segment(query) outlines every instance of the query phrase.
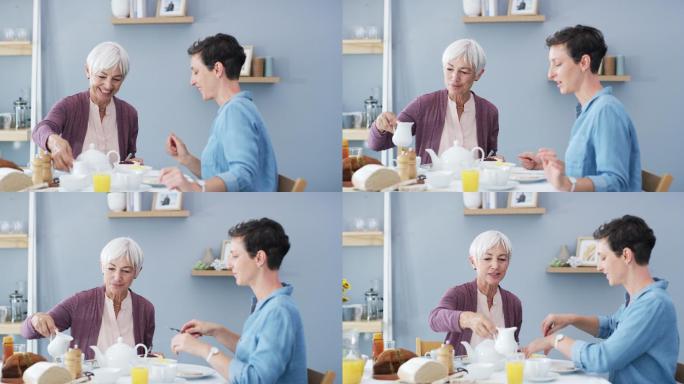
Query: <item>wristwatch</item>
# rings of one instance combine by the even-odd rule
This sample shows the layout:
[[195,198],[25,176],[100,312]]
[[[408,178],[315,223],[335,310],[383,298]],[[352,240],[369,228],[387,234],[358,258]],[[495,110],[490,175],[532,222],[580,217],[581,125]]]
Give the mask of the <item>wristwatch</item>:
[[557,334],[554,339],[554,349],[558,349],[558,344],[564,337],[564,335],[562,334]]
[[219,353],[219,349],[216,347],[211,347],[211,348],[206,358],[204,359],[209,363],[210,363],[210,359],[215,355]]
[[577,179],[574,177],[568,176],[568,178],[571,184],[571,187],[570,192],[574,192],[576,187]]

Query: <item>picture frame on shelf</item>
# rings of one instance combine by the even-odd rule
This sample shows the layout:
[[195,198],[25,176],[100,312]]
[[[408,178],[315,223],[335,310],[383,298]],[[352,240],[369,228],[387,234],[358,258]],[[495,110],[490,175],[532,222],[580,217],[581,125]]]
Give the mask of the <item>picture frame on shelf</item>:
[[508,15],[538,15],[539,0],[509,0]]
[[173,17],[186,16],[187,6],[187,0],[158,0],[157,5],[157,9],[156,16],[161,17]]
[[251,76],[251,66],[253,55],[253,46],[251,45],[245,45],[243,46],[244,52],[246,57],[245,62],[242,67],[240,72],[240,76],[244,76],[247,77]]
[[598,240],[597,240],[590,236],[582,236],[577,238],[576,257],[582,262],[581,266],[597,266],[598,262],[598,259],[596,251]]
[[155,192],[153,196],[153,200],[151,210],[154,211],[167,211],[182,210],[182,192],[174,191],[165,191],[163,192]]
[[521,192],[518,191],[514,192],[509,192],[508,201],[507,208],[534,208],[538,207],[538,192]]
[[224,239],[222,244],[220,260],[221,260],[221,264],[226,266],[227,269],[228,258],[230,257],[231,245],[231,240],[229,239]]

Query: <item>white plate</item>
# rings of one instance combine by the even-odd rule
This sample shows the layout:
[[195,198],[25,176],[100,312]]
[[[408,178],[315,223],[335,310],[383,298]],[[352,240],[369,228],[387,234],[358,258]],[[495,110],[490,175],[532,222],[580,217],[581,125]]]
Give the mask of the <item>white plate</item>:
[[532,183],[536,182],[545,181],[546,179],[545,175],[543,174],[521,173],[513,173],[510,175],[510,179],[518,182],[525,183]]
[[489,184],[482,184],[480,185],[481,189],[493,191],[503,191],[510,190],[515,188],[520,184],[516,181],[509,180],[507,184],[502,186],[491,185]]
[[[131,376],[122,376],[124,377],[119,377],[116,382],[116,384],[131,384]],[[182,384],[187,382],[187,380],[183,378],[177,377],[173,380],[173,384]],[[163,382],[162,382],[149,380],[149,384],[167,384]]]
[[567,360],[556,360],[552,359],[551,364],[550,371],[557,373],[570,373],[578,371],[577,366],[576,368],[573,361]]
[[177,364],[177,377],[187,379],[197,379],[202,378],[213,375],[216,372],[211,368],[206,366],[190,364]]
[[561,376],[557,373],[553,372],[548,372],[548,375],[544,377],[533,377],[527,376],[526,375],[525,380],[533,382],[548,382],[553,381],[560,377]]

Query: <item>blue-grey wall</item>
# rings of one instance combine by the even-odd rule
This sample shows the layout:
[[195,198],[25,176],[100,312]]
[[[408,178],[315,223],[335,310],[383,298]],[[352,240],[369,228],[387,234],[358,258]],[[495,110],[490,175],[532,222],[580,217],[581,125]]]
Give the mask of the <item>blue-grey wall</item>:
[[[138,153],[148,164],[158,167],[173,165],[173,161],[164,151],[164,139],[173,131],[185,141],[192,153],[199,157],[208,137],[218,107],[215,102],[203,102],[197,90],[190,86],[189,58],[185,50],[196,40],[220,32],[232,34],[243,44],[255,46],[255,56],[272,56],[274,60],[274,74],[282,79],[278,84],[243,84],[241,88],[253,92],[254,100],[263,116],[274,146],[280,173],[293,177],[303,177],[309,182],[309,191],[338,191],[341,187],[339,172],[339,153],[341,134],[338,129],[341,99],[341,33],[340,29],[341,5],[338,1],[299,0],[286,2],[275,0],[241,0],[228,2],[221,0],[188,1],[188,14],[195,17],[194,24],[172,25],[111,25],[110,1],[71,0],[62,2],[43,1],[43,86],[44,114],[62,97],[87,89],[88,84],[83,70],[87,54],[97,43],[108,40],[117,41],[127,49],[131,63],[130,72],[118,95],[136,107],[139,113]],[[154,1],[148,2],[151,13]]]
[[[568,275],[546,273],[545,268],[565,244],[573,254],[577,236],[588,236],[602,223],[627,213],[642,216],[653,229],[657,238],[650,265],[653,275],[669,280],[669,292],[677,309],[679,334],[684,336],[684,283],[680,278],[684,263],[679,254],[684,244],[681,235],[684,218],[682,211],[684,196],[678,193],[660,194],[618,194],[578,195],[546,193],[540,196],[540,205],[547,209],[547,214],[539,216],[463,216],[462,195],[455,193],[420,194],[396,194],[392,196],[392,228],[394,311],[394,331],[397,345],[413,350],[416,337],[432,340],[440,340],[444,335],[430,330],[427,320],[429,314],[449,287],[473,280],[476,276],[467,261],[468,247],[476,235],[488,229],[497,229],[507,234],[513,243],[512,261],[502,286],[516,294],[523,303],[523,323],[520,341],[524,345],[540,335],[540,323],[549,312],[571,312],[585,314],[606,314],[614,312],[624,300],[624,288],[610,287],[602,274]],[[343,275],[358,286],[364,285],[369,276],[382,276],[382,267],[371,257],[380,257],[381,251],[368,248],[360,251],[344,250]],[[370,199],[367,195],[355,194],[344,198],[344,220],[361,212],[374,212],[382,207],[382,199]],[[567,334],[587,340],[592,338],[573,329]],[[360,303],[362,299],[354,290],[353,301]],[[680,351],[679,359],[684,358],[684,353]]]
[[[183,206],[191,212],[191,217],[175,219],[108,219],[105,195],[69,193],[65,194],[41,194],[37,195],[38,235],[38,311],[45,311],[76,292],[103,284],[99,265],[99,255],[103,246],[114,237],[129,236],[138,241],[145,253],[144,270],[132,286],[133,290],[149,299],[156,307],[156,329],[153,349],[170,355],[170,340],[174,333],[167,327],[178,327],[193,317],[218,322],[239,333],[249,313],[252,294],[250,288],[237,286],[232,278],[204,277],[191,277],[191,268],[209,246],[217,256],[229,228],[240,221],[267,216],[279,221],[288,233],[292,246],[281,267],[281,279],[295,286],[294,297],[302,315],[307,345],[308,366],[318,370],[335,370],[340,375],[341,344],[339,283],[341,266],[340,249],[342,227],[340,194],[317,193],[284,195],[273,194],[216,195],[184,194]],[[25,265],[18,261],[20,254],[8,254],[11,262],[3,260],[0,278],[0,292],[9,292],[16,276],[25,276]],[[5,194],[0,197],[1,216],[18,216],[27,210],[26,195]],[[202,359],[180,356],[181,361],[202,363]],[[149,205],[151,196],[146,196],[145,206]],[[40,351],[45,352],[43,342]]]
[[[0,70],[2,82],[0,89],[0,113],[13,112],[13,102],[21,96],[25,99],[29,99],[31,88],[31,56],[0,56]],[[3,0],[0,4],[0,41],[5,40],[4,28],[26,28],[29,40],[32,35],[32,1],[24,0]],[[28,164],[28,157],[29,147],[28,142],[0,142],[0,157],[13,161],[20,165],[24,166]]]
[[[409,0],[393,1],[393,37],[394,111],[399,112],[416,96],[444,88],[441,71],[441,54],[448,44],[459,38],[475,38],[487,52],[488,62],[484,76],[474,85],[473,90],[497,105],[500,115],[499,150],[510,160],[523,151],[547,146],[564,155],[575,114],[576,98],[572,95],[560,95],[554,83],[547,80],[547,50],[544,41],[547,36],[564,27],[581,23],[594,26],[603,31],[611,54],[620,54],[626,57],[626,73],[632,76],[632,82],[612,83],[615,95],[623,102],[636,127],[640,143],[643,168],[658,173],[670,172],[675,176],[671,190],[684,191],[684,170],[674,166],[681,143],[681,125],[676,111],[684,101],[684,76],[678,68],[684,57],[684,51],[675,43],[671,49],[662,49],[663,44],[684,39],[684,25],[679,18],[684,12],[684,2],[669,0],[651,0],[647,6],[637,0],[573,1],[540,1],[540,13],[546,16],[546,22],[540,23],[464,24],[462,1],[434,0],[428,3]],[[357,98],[347,88],[347,82],[365,78],[365,67],[353,72],[344,68],[345,94],[344,103]],[[347,28],[358,22],[352,16],[369,8],[366,1],[348,1],[358,9],[356,13],[345,9],[343,25]],[[499,14],[505,13],[508,1],[499,0]]]

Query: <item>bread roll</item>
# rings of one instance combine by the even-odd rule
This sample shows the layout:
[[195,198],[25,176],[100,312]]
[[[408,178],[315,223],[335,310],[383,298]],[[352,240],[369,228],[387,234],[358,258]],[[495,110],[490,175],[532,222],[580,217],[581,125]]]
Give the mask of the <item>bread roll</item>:
[[23,374],[26,370],[28,368],[36,363],[46,361],[45,357],[29,352],[24,353],[14,353],[11,357],[7,358],[2,367],[2,378],[22,378]]
[[389,349],[382,352],[375,361],[373,368],[373,373],[377,375],[380,374],[395,374],[399,371],[399,367],[405,362],[416,356],[414,352],[401,348],[397,349]]

